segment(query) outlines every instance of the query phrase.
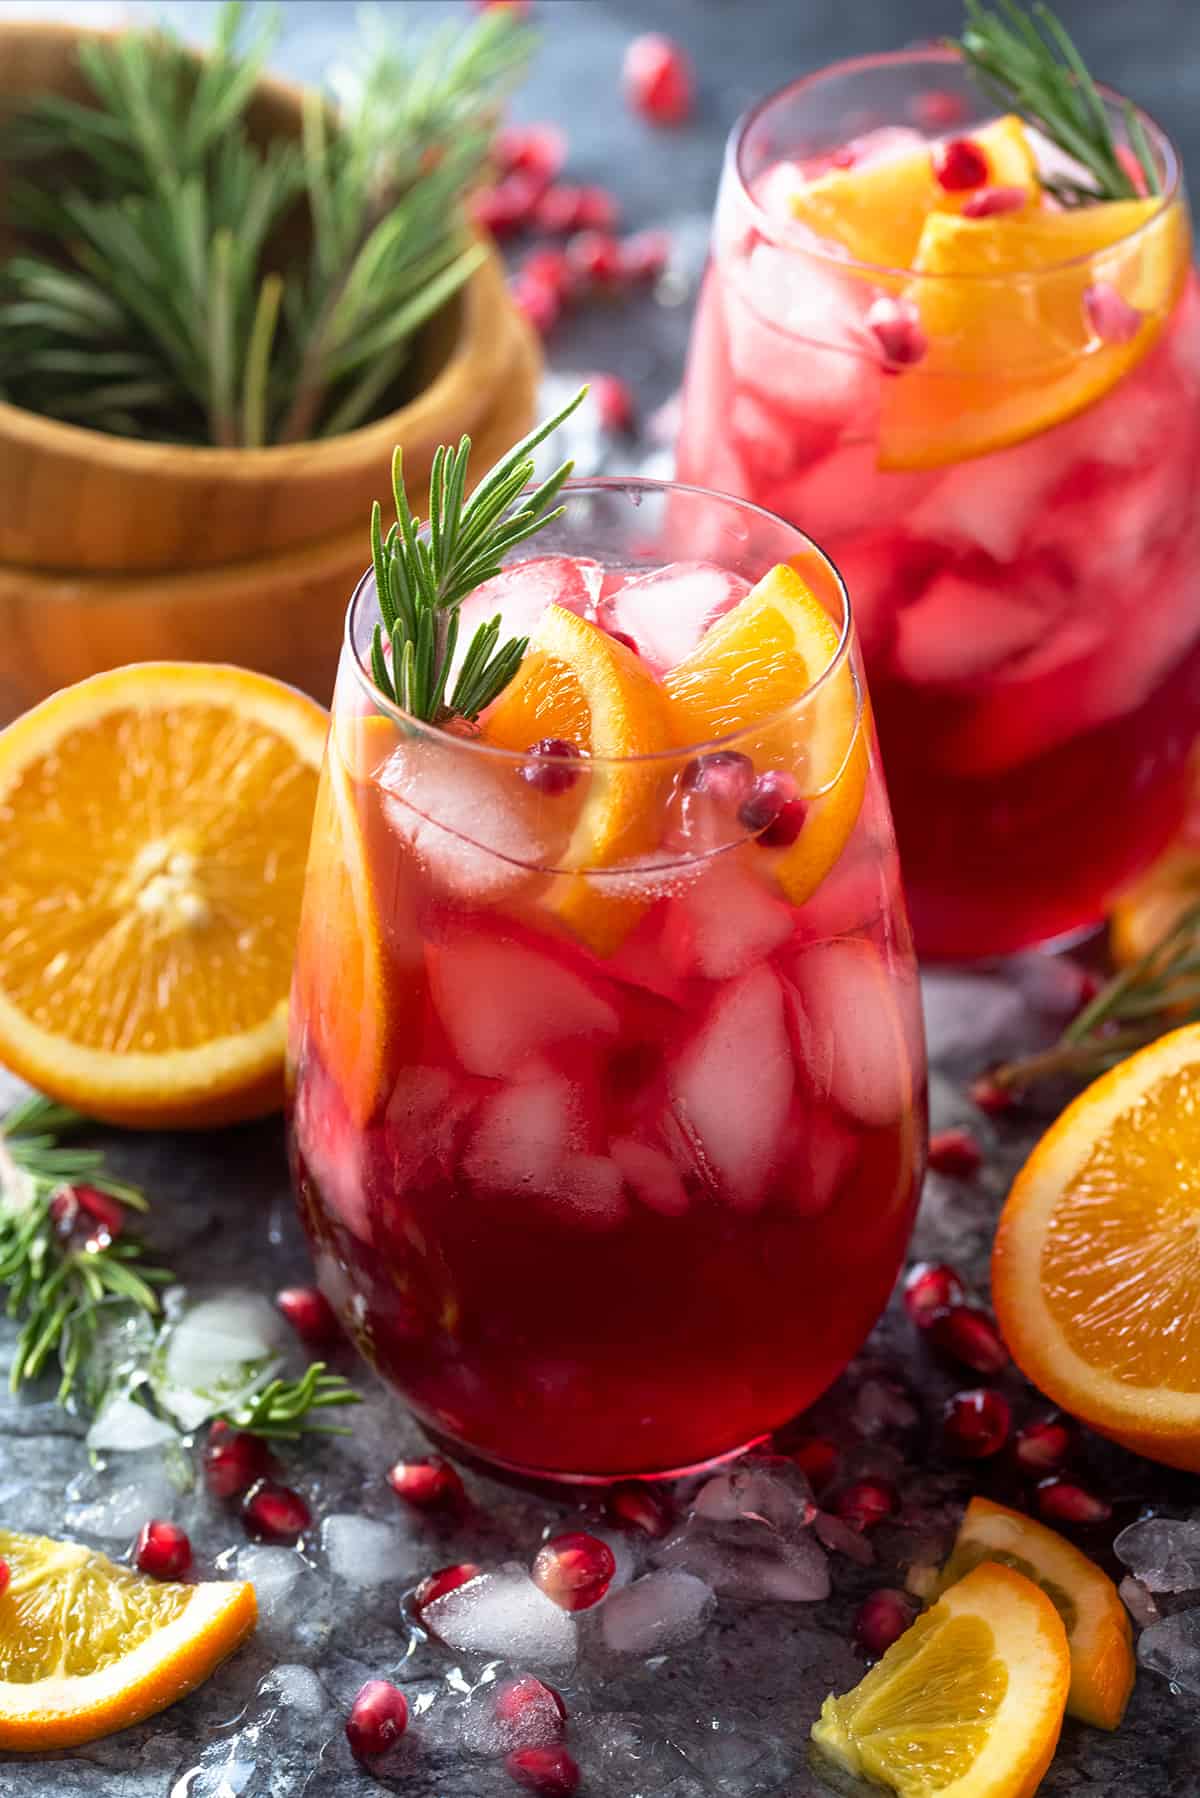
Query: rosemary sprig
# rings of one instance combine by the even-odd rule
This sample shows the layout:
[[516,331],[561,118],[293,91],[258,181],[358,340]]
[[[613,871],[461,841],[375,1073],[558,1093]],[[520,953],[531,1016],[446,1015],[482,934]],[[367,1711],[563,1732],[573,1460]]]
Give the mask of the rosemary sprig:
[[1200,1019],[1200,904],[1199,900],[1185,910],[1141,959],[1115,975],[1072,1020],[1053,1047],[994,1069],[991,1078],[1007,1091],[1019,1091],[1048,1078],[1067,1076],[1089,1079],[1113,1066],[1166,1031]]
[[442,723],[455,716],[473,721],[511,680],[528,646],[528,638],[513,638],[499,648],[500,616],[479,625],[463,659],[450,697],[446,690],[457,646],[460,602],[477,587],[500,572],[505,555],[563,513],[554,505],[574,465],[569,459],[533,490],[534,450],[577,409],[588,389],[584,386],[560,412],[534,429],[485,477],[469,501],[466,497],[471,440],[464,435],[456,448],[440,445],[434,453],[430,481],[429,520],[424,524],[413,514],[404,483],[402,451],[395,449],[392,474],[396,521],[383,536],[381,507],[376,501],[371,517],[371,546],[381,622],[375,626],[371,650],[372,675],[380,691],[412,715],[427,722]]
[[307,1433],[346,1435],[351,1432],[337,1425],[317,1420],[320,1411],[362,1403],[362,1397],[342,1376],[327,1373],[324,1362],[311,1363],[300,1378],[293,1380],[275,1379],[234,1410],[217,1413],[220,1418],[235,1428],[267,1438],[294,1440]]
[[[980,0],[965,0],[966,23],[957,45],[981,89],[1004,110],[1017,112],[1089,172],[1089,185],[1062,175],[1041,178],[1042,185],[1066,206],[1137,197],[1138,189],[1121,161],[1107,108],[1077,47],[1056,15],[1039,0],[1029,11],[1010,0],[1001,0],[997,10],[988,9]],[[1149,195],[1162,191],[1157,167],[1139,114],[1128,100],[1123,107],[1128,144],[1142,172]]]

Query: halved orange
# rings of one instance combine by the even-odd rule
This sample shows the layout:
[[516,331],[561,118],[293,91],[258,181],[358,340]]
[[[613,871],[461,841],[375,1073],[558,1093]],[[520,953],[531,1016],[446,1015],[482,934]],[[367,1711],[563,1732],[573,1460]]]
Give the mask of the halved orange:
[[[834,669],[840,633],[829,615],[795,568],[781,564],[770,570],[738,605],[710,628],[691,654],[664,676],[675,740],[681,747],[725,737],[752,758],[760,771],[775,767],[791,773],[810,805],[802,831],[793,846],[776,853],[775,876],[793,903],[803,903],[835,864],[859,816],[869,764],[868,724],[854,671],[848,658]],[[824,674],[826,678],[806,700],[804,696]]]
[[282,1102],[287,1000],[309,837],[327,721],[321,706],[281,683],[233,666],[148,662],[102,673],[54,695],[0,733],[0,1059],[39,1089],[98,1118],[137,1127],[213,1125],[265,1114]]
[[1071,1660],[1071,1681],[1066,1712],[1082,1721],[1111,1731],[1119,1726],[1136,1678],[1129,1616],[1112,1580],[1090,1559],[1058,1533],[1026,1515],[977,1496],[970,1501],[942,1576],[941,1591],[949,1588],[983,1562],[995,1562],[1013,1568],[1039,1585],[1056,1606],[1066,1630]]
[[253,1585],[243,1582],[174,1583],[152,1580],[76,1543],[0,1530],[0,1554],[10,1569],[9,1584],[0,1599],[0,1749],[41,1752],[90,1742],[154,1715],[201,1684],[253,1629],[258,1613]]
[[1009,1347],[1025,1374],[1060,1406],[1133,1450],[1170,1465],[1200,1472],[1200,1130],[1200,1025],[1190,1025],[1163,1036],[1095,1081],[1069,1106],[1042,1139],[1018,1176],[1003,1210],[993,1252],[993,1293],[997,1317]]

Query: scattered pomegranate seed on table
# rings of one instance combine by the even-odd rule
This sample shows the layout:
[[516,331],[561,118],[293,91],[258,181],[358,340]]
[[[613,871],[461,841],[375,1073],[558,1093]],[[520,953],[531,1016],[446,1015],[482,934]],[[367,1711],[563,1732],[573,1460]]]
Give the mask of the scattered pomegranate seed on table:
[[575,280],[570,264],[564,251],[553,247],[541,247],[530,252],[521,267],[519,280],[539,284],[552,292],[560,306],[565,306],[573,295]]
[[606,188],[594,184],[582,186],[578,191],[576,228],[610,232],[617,226],[620,216],[620,206],[616,197]]
[[974,1079],[969,1088],[969,1096],[978,1109],[990,1116],[1004,1115],[1018,1108],[1020,1102],[1019,1097],[1012,1089],[1002,1085],[989,1073]]
[[956,1393],[946,1404],[943,1419],[943,1437],[946,1448],[951,1454],[968,1459],[983,1459],[998,1453],[1007,1441],[1011,1426],[1011,1409],[1007,1400],[998,1393],[985,1388]]
[[854,1625],[855,1640],[864,1653],[873,1659],[880,1658],[910,1626],[918,1611],[915,1603],[906,1593],[885,1588],[872,1593],[859,1608]]
[[665,230],[649,229],[629,235],[620,244],[622,273],[633,282],[655,280],[665,269],[670,259],[671,239]]
[[582,771],[580,750],[566,739],[543,739],[528,748],[525,753],[529,760],[523,762],[518,771],[524,782],[548,796],[556,796],[566,791],[576,783]]
[[975,219],[1001,215],[1021,210],[1028,199],[1027,191],[1023,188],[1015,186],[985,187],[973,195],[962,207],[962,217]]
[[814,1493],[820,1494],[832,1483],[839,1469],[840,1455],[834,1444],[823,1438],[814,1437],[807,1439],[788,1451],[789,1457],[807,1477]]
[[593,286],[607,287],[617,283],[622,271],[621,251],[618,241],[611,233],[593,229],[579,230],[568,239],[566,253],[571,271],[582,281]]
[[680,46],[663,34],[647,33],[636,38],[628,45],[623,62],[623,86],[628,103],[639,116],[656,125],[674,126],[684,122],[691,113],[693,98],[693,77],[690,61]]
[[240,1497],[258,1480],[270,1472],[275,1463],[264,1441],[248,1432],[236,1430],[223,1420],[219,1419],[210,1425],[202,1459],[203,1474],[207,1488],[214,1496],[222,1498]]
[[346,1721],[345,1732],[352,1753],[360,1760],[370,1761],[382,1757],[404,1734],[408,1721],[408,1703],[403,1693],[388,1681],[377,1679],[366,1682],[357,1693]]
[[988,180],[989,168],[986,154],[971,138],[958,137],[934,147],[931,154],[935,179],[944,190],[950,192],[968,191],[983,185]]
[[563,1735],[568,1714],[566,1705],[559,1691],[532,1675],[522,1675],[500,1684],[495,1694],[494,1709],[498,1721],[511,1731],[535,1730],[540,1734]]
[[959,1303],[939,1314],[928,1324],[928,1335],[937,1347],[952,1358],[977,1372],[985,1374],[997,1373],[1009,1364],[1010,1356],[993,1320],[985,1312]]
[[275,1297],[276,1306],[304,1343],[312,1348],[333,1348],[344,1340],[340,1325],[328,1301],[320,1290],[314,1287],[292,1287],[280,1290]]
[[264,1540],[278,1542],[294,1542],[311,1526],[312,1516],[308,1504],[297,1491],[275,1480],[264,1479],[251,1488],[242,1501],[242,1518],[249,1533]]
[[179,1579],[186,1571],[192,1562],[192,1551],[189,1539],[185,1532],[170,1521],[153,1518],[143,1525],[136,1539],[134,1557],[139,1570],[158,1579],[169,1580]]
[[531,1576],[543,1593],[563,1609],[572,1612],[588,1609],[605,1597],[616,1571],[616,1561],[612,1550],[606,1542],[585,1532],[567,1532],[551,1539],[540,1548],[532,1563]]
[[412,1595],[412,1607],[419,1615],[425,1607],[439,1598],[478,1577],[483,1570],[475,1563],[464,1562],[450,1565],[434,1571],[419,1583]]
[[1070,1432],[1066,1425],[1055,1419],[1032,1420],[1018,1432],[1013,1445],[1014,1456],[1020,1466],[1029,1473],[1048,1474],[1060,1469],[1069,1457],[1072,1445]]
[[865,315],[865,326],[875,339],[888,364],[896,368],[912,366],[921,361],[927,352],[928,340],[915,305],[909,300],[884,295],[872,302]]
[[965,1297],[965,1288],[956,1270],[944,1263],[916,1263],[905,1277],[903,1297],[906,1310],[911,1321],[920,1329],[928,1329],[944,1311],[962,1304]]
[[618,1528],[635,1530],[654,1540],[666,1534],[672,1523],[672,1512],[666,1501],[655,1491],[646,1485],[638,1482],[627,1482],[614,1487],[605,1500],[605,1513],[607,1520]]
[[515,1750],[505,1758],[506,1769],[518,1785],[545,1798],[570,1798],[579,1788],[580,1770],[568,1752],[562,1747],[529,1747]]
[[896,1512],[898,1508],[898,1494],[889,1481],[865,1479],[850,1483],[834,1497],[832,1508],[835,1515],[859,1530],[870,1529]]
[[418,1509],[434,1509],[460,1504],[465,1500],[465,1490],[458,1471],[442,1456],[433,1455],[421,1460],[395,1463],[386,1475],[388,1483],[399,1498]]
[[1112,1506],[1077,1484],[1057,1478],[1040,1481],[1035,1492],[1038,1511],[1047,1521],[1083,1524],[1106,1521],[1111,1515]]
[[552,185],[539,197],[532,211],[532,222],[537,229],[549,235],[567,235],[585,230],[611,232],[618,224],[620,209],[614,196],[605,188],[562,183]]
[[514,304],[539,336],[545,337],[553,330],[561,315],[562,306],[555,290],[544,282],[521,274],[510,286],[510,293]]
[[968,1178],[978,1170],[982,1162],[982,1152],[976,1139],[967,1129],[952,1128],[932,1134],[929,1143],[929,1167],[937,1173],[958,1178]]
[[539,186],[526,175],[512,174],[493,186],[481,189],[472,196],[469,206],[475,222],[489,231],[500,242],[516,235],[530,223],[540,198]]
[[505,175],[519,173],[541,184],[543,189],[549,186],[560,172],[566,159],[567,141],[564,132],[553,123],[537,123],[528,125],[509,125],[498,133],[493,146],[493,157]]
[[604,373],[589,376],[591,397],[604,431],[613,434],[627,434],[634,424],[635,410],[632,393],[626,382],[616,375]]

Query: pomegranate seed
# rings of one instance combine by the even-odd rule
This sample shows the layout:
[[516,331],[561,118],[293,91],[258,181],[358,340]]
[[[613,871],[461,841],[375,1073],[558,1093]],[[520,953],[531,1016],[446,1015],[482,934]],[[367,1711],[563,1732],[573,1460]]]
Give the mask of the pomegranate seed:
[[533,1580],[545,1594],[563,1609],[572,1612],[588,1609],[605,1597],[616,1570],[615,1558],[609,1545],[600,1539],[584,1532],[569,1532],[553,1538],[544,1544],[535,1557],[531,1570]]
[[604,626],[606,632],[613,640],[622,644],[634,654],[640,657],[641,651],[635,639],[630,635],[623,631]]
[[858,1609],[854,1626],[854,1636],[861,1650],[872,1659],[879,1659],[912,1624],[917,1612],[917,1605],[906,1593],[893,1589],[880,1589],[870,1595]]
[[864,1479],[853,1482],[836,1495],[832,1507],[835,1515],[859,1530],[868,1530],[895,1513],[898,1507],[898,1495],[890,1483],[880,1480]]
[[955,1394],[946,1404],[943,1420],[943,1435],[946,1447],[953,1454],[966,1459],[982,1459],[998,1453],[1007,1440],[1011,1425],[1011,1410],[1007,1400],[997,1393],[986,1389],[976,1389]]
[[736,751],[723,750],[700,755],[691,759],[680,772],[678,779],[681,790],[687,792],[704,792],[732,807],[738,807],[750,796],[755,784],[754,764],[748,756]]
[[1078,1485],[1058,1478],[1049,1478],[1038,1483],[1037,1490],[1037,1504],[1040,1514],[1048,1520],[1080,1524],[1103,1522],[1111,1516],[1111,1505]]
[[158,1579],[177,1580],[191,1564],[192,1552],[190,1541],[185,1532],[169,1521],[156,1519],[144,1524],[136,1539],[134,1557],[139,1570]]
[[442,1456],[433,1455],[422,1460],[396,1463],[387,1473],[388,1482],[398,1497],[416,1508],[431,1509],[461,1504],[465,1499],[465,1490],[458,1471]]
[[408,1720],[408,1703],[403,1693],[388,1681],[377,1679],[365,1682],[355,1697],[345,1725],[345,1734],[352,1752],[357,1759],[371,1761],[384,1755],[404,1734]]
[[1028,196],[1026,189],[1015,186],[983,187],[965,203],[962,209],[962,217],[976,219],[997,216],[1018,211],[1025,206]]
[[615,229],[620,217],[620,208],[616,197],[608,190],[597,185],[580,187],[577,192],[575,228],[581,230],[594,230],[600,232],[610,232]]
[[315,1287],[294,1287],[279,1290],[274,1303],[304,1343],[313,1348],[331,1348],[343,1341],[342,1331],[335,1315],[323,1293]]
[[1126,344],[1136,337],[1144,319],[1144,314],[1132,305],[1109,283],[1098,282],[1088,287],[1084,294],[1084,308],[1090,327],[1102,341],[1112,344]]
[[519,276],[510,286],[510,294],[515,306],[539,336],[544,338],[553,330],[561,315],[561,303],[552,287],[543,282],[534,280],[525,276]]
[[493,152],[497,163],[505,175],[517,173],[541,184],[543,191],[554,180],[565,162],[567,146],[565,134],[554,124],[543,123],[524,126],[511,126],[504,129],[496,136]]
[[552,235],[563,235],[583,229],[584,188],[565,184],[550,186],[540,197],[534,212],[534,223],[539,231]]
[[980,1373],[993,1374],[1007,1366],[1009,1361],[1008,1351],[993,1320],[984,1312],[962,1304],[956,1304],[932,1319],[928,1327],[930,1338],[938,1348],[954,1359]]
[[770,770],[758,777],[750,794],[739,807],[738,820],[746,830],[757,835],[773,825],[787,807],[797,799],[794,779],[786,772]]
[[412,1596],[412,1607],[419,1615],[427,1605],[480,1575],[482,1569],[475,1563],[460,1563],[449,1565],[433,1572],[420,1582]]
[[74,1236],[83,1247],[103,1247],[122,1233],[125,1221],[123,1206],[112,1196],[86,1183],[64,1187],[54,1194],[49,1204],[49,1214],[59,1239],[66,1242]]
[[597,286],[611,286],[618,280],[622,272],[621,253],[618,241],[611,233],[590,229],[576,231],[568,240],[566,252],[571,269],[584,282]]
[[605,1511],[607,1520],[618,1528],[633,1530],[655,1539],[663,1537],[671,1526],[672,1516],[668,1503],[654,1490],[641,1482],[626,1482],[613,1488],[606,1498]]
[[928,130],[944,129],[961,121],[966,115],[966,101],[959,95],[947,89],[930,89],[917,96],[913,103],[913,113],[917,123]]
[[539,202],[540,190],[538,183],[523,175],[514,174],[506,177],[493,187],[481,189],[473,195],[470,203],[472,215],[476,223],[490,232],[498,241],[511,238],[530,225]]
[[969,1096],[978,1109],[990,1116],[1000,1116],[1017,1109],[1020,1102],[1019,1096],[1012,1088],[1002,1085],[990,1074],[985,1074],[972,1081],[969,1090]]
[[938,1173],[952,1177],[967,1178],[977,1171],[982,1161],[982,1152],[974,1136],[967,1129],[953,1128],[936,1133],[930,1138],[928,1160],[930,1169]]
[[965,1296],[964,1287],[957,1272],[947,1264],[917,1263],[905,1278],[904,1303],[910,1319],[918,1328],[926,1329],[945,1311],[961,1304]]
[[987,181],[989,172],[988,162],[984,151],[970,138],[958,137],[934,147],[931,152],[934,176],[941,187],[948,192],[960,192],[980,187]]
[[295,1541],[310,1527],[312,1520],[310,1508],[302,1496],[293,1489],[274,1480],[264,1479],[251,1488],[242,1501],[242,1517],[248,1532],[262,1539],[283,1542]]
[[876,340],[888,364],[895,368],[912,366],[921,361],[927,352],[928,340],[914,304],[910,300],[881,296],[870,305],[865,317],[865,324]]
[[616,375],[603,373],[590,376],[589,382],[592,399],[598,413],[602,429],[611,434],[626,434],[633,427],[635,412],[633,396],[628,385]]
[[495,1716],[510,1737],[525,1736],[530,1745],[539,1745],[562,1738],[568,1714],[564,1700],[556,1690],[532,1675],[524,1675],[505,1682],[497,1689],[494,1702]]
[[678,125],[688,117],[692,107],[693,81],[690,63],[681,47],[663,34],[647,33],[636,38],[627,46],[623,66],[623,85],[627,101],[635,112],[654,125]]
[[0,1597],[7,1588],[10,1580],[10,1569],[8,1563],[0,1558]]
[[582,771],[580,760],[581,753],[576,746],[562,739],[543,739],[527,748],[526,755],[536,759],[523,762],[518,772],[524,781],[547,796],[556,796],[566,791],[576,783]]
[[1020,1466],[1029,1472],[1043,1475],[1055,1472],[1064,1465],[1069,1456],[1072,1444],[1070,1430],[1063,1424],[1052,1417],[1029,1422],[1018,1433],[1014,1443],[1013,1453]]
[[216,1497],[225,1498],[239,1497],[274,1468],[273,1459],[264,1441],[248,1432],[235,1430],[226,1422],[218,1420],[210,1426],[203,1455],[203,1473],[208,1490]]
[[831,1442],[820,1437],[806,1440],[790,1451],[790,1457],[806,1476],[814,1492],[820,1494],[831,1484],[837,1473],[840,1462],[839,1452]]
[[622,273],[632,281],[654,281],[661,275],[670,260],[671,242],[669,234],[660,230],[647,230],[631,235],[620,245]]
[[528,1747],[515,1750],[506,1757],[505,1764],[507,1770],[516,1783],[544,1798],[570,1798],[578,1789],[580,1778],[579,1767],[563,1747]]
[[560,306],[565,306],[571,298],[574,286],[572,271],[564,251],[551,247],[543,247],[531,252],[526,258],[522,266],[520,280],[541,286],[553,293]]

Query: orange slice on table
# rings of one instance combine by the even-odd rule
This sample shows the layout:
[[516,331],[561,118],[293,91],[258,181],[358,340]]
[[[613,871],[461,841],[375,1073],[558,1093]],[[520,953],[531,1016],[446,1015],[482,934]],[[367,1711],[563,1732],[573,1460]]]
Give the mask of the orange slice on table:
[[0,1749],[30,1751],[61,1749],[90,1742],[154,1715],[201,1684],[253,1629],[257,1614],[254,1586],[244,1582],[162,1583],[115,1564],[101,1554],[75,1543],[0,1530],[0,1554],[10,1569],[10,1581],[0,1600]]
[[1071,1680],[1067,1714],[1108,1731],[1119,1726],[1135,1681],[1135,1667],[1129,1616],[1113,1581],[1090,1559],[1058,1533],[1027,1516],[977,1496],[970,1501],[941,1580],[943,1592],[984,1562],[996,1562],[1014,1569],[1039,1585],[1056,1606],[1066,1630],[1071,1660]]
[[323,708],[282,683],[232,666],[148,662],[99,674],[57,693],[0,733],[0,1061],[49,1095],[105,1120],[137,1127],[213,1125],[266,1114],[282,1103],[287,1002],[309,837],[327,721]]
[[664,677],[675,740],[682,747],[728,736],[733,746],[751,756],[760,771],[775,767],[793,774],[809,808],[801,834],[791,847],[774,853],[775,876],[793,903],[803,903],[835,864],[854,826],[861,807],[869,762],[868,725],[859,687],[849,660],[845,658],[806,701],[801,698],[833,663],[839,648],[839,630],[799,573],[783,563],[770,570],[734,609],[710,628],[690,655]]
[[993,1293],[997,1317],[1010,1350],[1027,1377],[1063,1408],[1135,1451],[1175,1467],[1200,1471],[1200,1131],[1200,1025],[1190,1025],[1163,1036],[1091,1084],[1048,1130],[1021,1171],[1003,1210],[993,1252]]
[[812,1734],[815,1747],[842,1772],[908,1798],[1031,1798],[1051,1761],[1059,1736],[1070,1680],[1070,1659],[1064,1626],[1052,1602],[1035,1583],[1007,1567],[985,1562],[948,1590],[935,1606],[921,1615],[850,1693],[827,1699]]

